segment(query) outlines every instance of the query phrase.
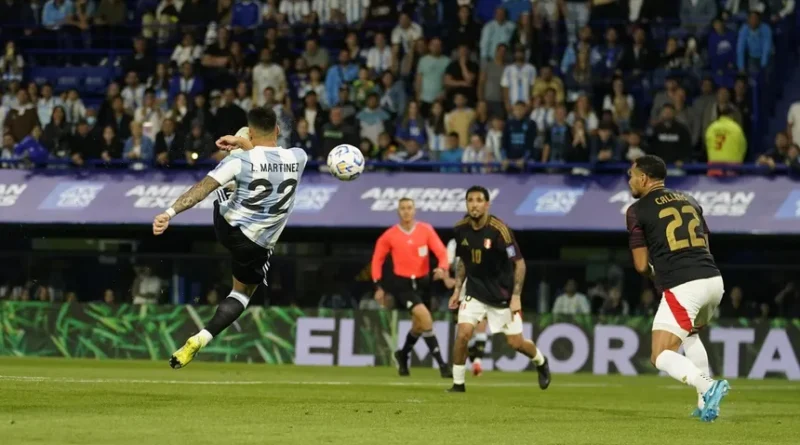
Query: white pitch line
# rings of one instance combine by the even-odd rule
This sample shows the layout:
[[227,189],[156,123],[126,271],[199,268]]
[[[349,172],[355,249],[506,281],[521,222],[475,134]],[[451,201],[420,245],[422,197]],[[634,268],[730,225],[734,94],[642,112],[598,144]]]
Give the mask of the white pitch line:
[[[285,380],[263,381],[215,381],[134,379],[94,379],[36,376],[16,376],[0,375],[0,381],[7,381],[27,383],[56,383],[79,384],[152,384],[175,385],[245,386],[271,385],[324,386],[384,386],[407,387],[439,387],[446,386],[447,382],[438,383],[428,382],[398,381],[358,382],[344,381],[297,381]],[[796,391],[800,390],[800,385],[783,384],[781,385],[754,385],[734,386],[734,391],[782,391],[789,390]],[[569,382],[559,383],[555,380],[553,387],[572,388],[620,388],[628,386],[623,384],[603,383],[587,383]],[[474,382],[470,383],[480,387],[510,388],[529,387],[538,387],[536,382]],[[688,388],[681,385],[659,385],[655,388],[676,390]]]

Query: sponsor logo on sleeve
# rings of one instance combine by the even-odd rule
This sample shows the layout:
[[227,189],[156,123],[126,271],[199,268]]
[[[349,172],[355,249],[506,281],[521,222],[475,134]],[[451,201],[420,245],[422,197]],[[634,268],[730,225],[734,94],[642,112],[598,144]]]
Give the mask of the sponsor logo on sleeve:
[[563,216],[569,214],[584,193],[584,189],[580,188],[558,187],[535,187],[517,208],[514,214],[522,216],[533,216],[537,215],[548,216]]
[[776,219],[795,219],[800,218],[800,189],[796,189],[789,193],[789,194],[778,210],[775,216]]
[[14,205],[23,193],[27,187],[27,184],[19,184],[9,183],[11,184],[0,183],[0,207],[9,207]]
[[[756,193],[751,191],[737,190],[706,190],[702,191],[682,191],[686,194],[692,196],[700,205],[703,209],[704,216],[711,216],[718,217],[722,216],[731,217],[741,217],[746,214],[750,205],[755,199]],[[608,202],[612,204],[621,204],[620,213],[624,214],[632,203],[636,201],[631,195],[629,191],[619,191],[610,197]]]
[[[377,212],[396,212],[399,199],[406,197],[413,199],[417,210],[424,212],[453,212],[464,213],[466,188],[439,188],[435,187],[419,188],[373,187],[362,193],[360,200],[371,201],[370,210]],[[489,190],[490,200],[494,201],[500,193],[499,188]]]
[[105,187],[103,183],[79,181],[73,181],[71,182],[62,182],[57,185],[39,206],[39,209],[48,210],[77,210],[86,208],[92,203],[99,193]]

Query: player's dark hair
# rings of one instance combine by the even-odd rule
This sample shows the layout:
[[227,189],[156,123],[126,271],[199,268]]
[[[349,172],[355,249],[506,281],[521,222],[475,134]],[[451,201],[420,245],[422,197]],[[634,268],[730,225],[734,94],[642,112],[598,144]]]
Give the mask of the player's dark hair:
[[277,115],[271,108],[261,107],[254,107],[247,114],[248,126],[266,134],[274,132],[277,124]]
[[401,197],[398,201],[398,205],[403,202],[409,202],[414,203],[414,201],[412,198],[408,197]]
[[636,159],[635,164],[637,168],[650,178],[656,180],[665,180],[667,175],[667,170],[665,162],[660,157],[653,155],[646,155]]
[[486,201],[490,201],[490,196],[489,192],[485,187],[477,185],[474,185],[469,188],[466,192],[465,198],[469,198],[468,197],[471,193],[476,192],[481,193]]

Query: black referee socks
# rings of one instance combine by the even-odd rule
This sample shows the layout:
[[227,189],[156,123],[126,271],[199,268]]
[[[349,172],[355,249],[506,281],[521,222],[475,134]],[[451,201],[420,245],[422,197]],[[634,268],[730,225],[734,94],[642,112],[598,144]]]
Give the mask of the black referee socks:
[[446,364],[442,358],[438,341],[433,331],[429,330],[422,333],[424,339],[439,367],[444,367]]

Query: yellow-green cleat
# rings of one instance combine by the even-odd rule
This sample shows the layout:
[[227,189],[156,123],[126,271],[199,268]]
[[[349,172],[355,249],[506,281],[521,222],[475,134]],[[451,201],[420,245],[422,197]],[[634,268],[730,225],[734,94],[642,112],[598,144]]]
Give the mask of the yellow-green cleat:
[[174,369],[179,369],[184,367],[191,362],[202,347],[200,340],[194,336],[188,339],[183,347],[173,353],[169,361],[170,366]]

